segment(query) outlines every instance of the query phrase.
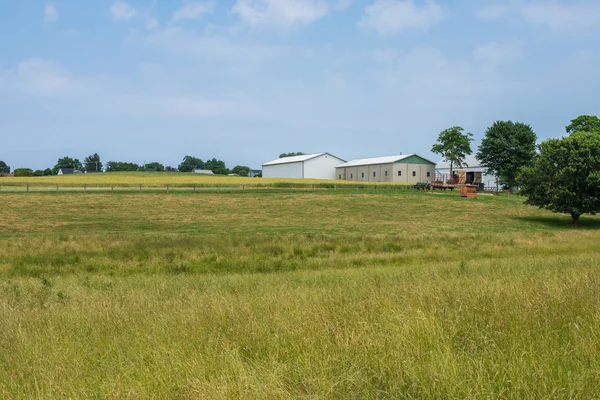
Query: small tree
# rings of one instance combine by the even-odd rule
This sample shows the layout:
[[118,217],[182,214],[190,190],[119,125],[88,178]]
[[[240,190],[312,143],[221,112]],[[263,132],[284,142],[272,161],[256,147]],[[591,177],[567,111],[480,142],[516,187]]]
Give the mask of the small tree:
[[32,169],[28,168],[16,168],[14,171],[14,176],[17,177],[30,177],[34,176],[34,172]]
[[43,172],[43,176],[49,176],[53,175],[52,170],[50,168],[46,168]]
[[521,194],[527,196],[526,203],[557,212],[570,214],[574,225],[578,225],[580,216],[585,213],[594,214],[600,210],[600,135],[593,132],[576,132],[562,139],[551,139],[544,142],[539,146],[540,152],[532,166],[524,167],[519,176],[519,183],[521,187]]
[[10,168],[5,162],[0,160],[0,174],[4,173],[5,174],[9,174],[10,172]]
[[596,132],[600,134],[600,119],[595,116],[586,115],[582,115],[572,120],[571,119],[571,124],[566,127],[566,132],[570,134],[574,132],[584,131],[591,132]]
[[140,168],[140,166],[134,163],[127,162],[123,162],[109,161],[106,166],[106,172],[123,172],[127,171],[129,172],[134,171],[138,171]]
[[301,152],[290,152],[288,153],[283,153],[279,155],[279,158],[291,157],[296,156],[305,155],[305,153]]
[[472,140],[472,133],[463,133],[464,129],[459,126],[454,126],[441,132],[438,138],[438,142],[432,146],[432,152],[443,156],[444,160],[450,162],[450,175],[453,176],[453,169],[454,165],[461,167],[464,164],[466,156],[471,154],[472,152],[470,144]]
[[86,171],[88,171],[101,172],[103,169],[103,165],[100,159],[100,156],[96,153],[93,154],[88,156],[84,159],[84,166]]
[[158,162],[151,162],[144,165],[144,169],[154,169],[158,172],[162,172],[165,170],[164,165]]
[[511,191],[517,184],[516,178],[519,172],[523,167],[532,165],[535,154],[537,136],[529,125],[523,123],[508,121],[496,121],[492,126],[487,129],[484,137],[478,149],[477,157],[481,165],[498,178],[502,183],[508,185]]

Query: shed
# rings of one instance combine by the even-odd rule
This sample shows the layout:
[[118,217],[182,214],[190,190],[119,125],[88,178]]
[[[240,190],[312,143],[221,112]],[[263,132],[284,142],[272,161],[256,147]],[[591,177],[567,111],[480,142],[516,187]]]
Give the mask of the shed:
[[280,158],[262,165],[262,173],[264,178],[287,178],[310,179],[335,179],[336,166],[346,161],[329,153],[316,153],[312,154]]
[[214,175],[213,171],[211,170],[200,169],[196,169],[195,168],[194,173],[199,174],[210,175]]
[[[470,155],[466,157],[465,162],[461,167],[453,165],[453,172],[458,173],[459,169],[465,171],[466,178],[464,183],[471,184],[479,184],[483,183],[484,187],[488,188],[492,187],[495,188],[497,184],[497,178],[493,175],[487,173],[486,168],[481,166],[480,163],[474,155]],[[436,166],[436,170],[437,180],[445,181],[450,178],[450,162],[441,159]]]
[[401,155],[359,159],[341,164],[336,167],[336,179],[343,180],[373,182],[389,182],[404,183],[431,182],[435,175],[435,163],[416,154]]

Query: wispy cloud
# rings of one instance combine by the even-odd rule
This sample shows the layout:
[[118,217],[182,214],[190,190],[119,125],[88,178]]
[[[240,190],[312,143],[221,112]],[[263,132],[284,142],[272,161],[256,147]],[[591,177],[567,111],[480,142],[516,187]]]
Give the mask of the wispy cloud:
[[[231,11],[238,16],[242,23],[251,27],[268,26],[288,27],[298,24],[309,24],[327,15],[329,11],[328,5],[324,1],[318,0],[238,0]],[[339,4],[344,5],[345,1],[339,2]]]
[[129,20],[136,16],[138,11],[126,2],[115,2],[110,8],[110,12],[114,21],[124,21]]
[[426,30],[445,19],[447,14],[444,8],[432,0],[426,0],[425,4],[421,6],[417,5],[413,0],[402,1],[392,0],[376,0],[374,3],[366,7],[362,18],[359,23],[359,26],[365,29],[375,30],[381,35],[398,33],[405,30],[412,29]]
[[175,11],[171,19],[173,23],[174,22],[185,20],[194,20],[199,18],[206,14],[214,12],[215,6],[214,1],[204,1],[202,2],[186,2],[180,6],[180,8]]
[[53,3],[47,3],[44,8],[44,22],[47,23],[53,23],[58,21],[60,17],[58,11],[56,7]]

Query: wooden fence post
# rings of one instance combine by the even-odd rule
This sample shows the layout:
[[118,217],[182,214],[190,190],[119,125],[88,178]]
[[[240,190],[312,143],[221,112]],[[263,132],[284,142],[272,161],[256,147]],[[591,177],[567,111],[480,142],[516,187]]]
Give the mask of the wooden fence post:
[[167,185],[167,193],[170,193],[170,185]]
[[194,183],[193,187],[193,191],[195,194],[196,190],[196,186]]
[[26,184],[26,191],[29,192],[29,184]]
[[242,191],[245,192],[245,185],[242,185]]
[[114,185],[111,185],[111,193],[114,194]]
[[84,184],[84,193],[87,193],[87,184]]
[[58,183],[56,186],[56,191],[58,194],[59,188]]
[[142,192],[142,186],[140,183],[139,190],[141,194]]

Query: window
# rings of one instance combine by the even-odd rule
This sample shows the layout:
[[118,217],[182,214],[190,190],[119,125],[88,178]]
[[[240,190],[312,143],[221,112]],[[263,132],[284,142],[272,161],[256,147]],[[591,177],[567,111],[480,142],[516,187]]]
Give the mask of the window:
[[396,175],[401,176],[402,176],[402,171],[400,170],[398,170],[398,174]]
[[416,171],[413,171],[412,174],[413,177],[417,176],[416,175]]
[[386,178],[388,176],[388,172],[386,169],[385,174]]
[[361,173],[361,178],[364,178],[364,173],[365,172]]
[[339,174],[339,180],[343,179],[342,178],[341,174],[340,176]]
[[377,172],[373,171],[373,177],[376,177],[376,173]]
[[429,172],[427,172],[427,177],[430,177],[431,175],[431,173]]
[[353,175],[352,172],[350,175],[350,179],[353,179]]

